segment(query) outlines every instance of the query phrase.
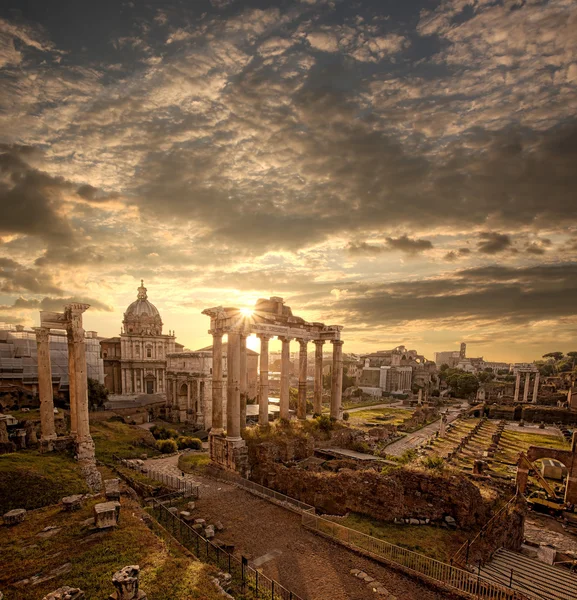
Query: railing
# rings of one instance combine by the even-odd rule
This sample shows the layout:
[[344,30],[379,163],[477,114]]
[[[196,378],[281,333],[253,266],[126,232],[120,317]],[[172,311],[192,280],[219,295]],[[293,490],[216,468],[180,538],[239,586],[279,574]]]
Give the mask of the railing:
[[[496,522],[497,519],[505,512],[509,513],[515,504],[517,499],[517,494],[515,494],[502,508],[497,511],[472,540],[466,540],[452,558],[452,562],[465,568],[466,568],[469,563],[471,558],[475,555],[477,547]],[[499,550],[496,547],[494,551]],[[486,560],[481,562],[486,562]]]
[[114,460],[127,467],[151,479],[158,481],[167,487],[181,492],[184,497],[188,497],[199,498],[199,485],[184,478],[169,474],[138,464],[132,459],[124,459],[117,456],[113,455]]
[[244,597],[262,600],[304,600],[303,598],[288,590],[278,582],[261,573],[249,565],[245,556],[239,559],[204,537],[184,521],[180,517],[169,510],[168,504],[160,499],[152,499],[152,513],[158,522],[174,537],[201,561],[213,564],[229,573],[232,578],[231,583]]
[[312,511],[302,513],[302,525],[308,529],[334,540],[354,550],[386,563],[400,568],[404,571],[417,575],[473,598],[488,600],[525,600],[527,596],[516,591],[487,580],[481,576],[459,568],[362,533],[316,515]]

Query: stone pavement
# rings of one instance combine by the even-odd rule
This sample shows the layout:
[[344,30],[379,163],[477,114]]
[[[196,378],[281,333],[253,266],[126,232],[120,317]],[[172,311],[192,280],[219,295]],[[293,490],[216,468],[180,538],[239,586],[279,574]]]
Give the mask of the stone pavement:
[[[247,557],[250,563],[258,562],[263,573],[277,580],[288,589],[308,600],[361,600],[383,597],[368,589],[366,582],[350,575],[352,569],[358,569],[382,584],[392,595],[404,600],[441,600],[445,595],[433,591],[414,580],[365,558],[303,528],[299,515],[264,500],[234,486],[198,476],[186,475],[187,479],[200,485],[200,498],[196,503],[195,513],[209,522],[221,521],[225,531],[216,535],[215,541],[235,545],[234,555]],[[146,464],[170,475],[180,475],[177,465],[177,455],[167,458],[148,460]]]

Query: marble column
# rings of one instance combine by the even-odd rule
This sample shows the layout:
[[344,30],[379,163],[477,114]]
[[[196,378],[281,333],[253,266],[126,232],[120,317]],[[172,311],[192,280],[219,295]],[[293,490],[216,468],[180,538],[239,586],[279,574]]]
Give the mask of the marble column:
[[211,432],[215,434],[220,434],[223,430],[223,395],[222,366],[223,362],[222,355],[222,333],[213,331],[212,371],[212,425]]
[[534,386],[532,400],[533,403],[537,403],[538,394],[539,388],[540,374],[538,371],[535,375]]
[[41,441],[49,441],[57,438],[55,429],[53,395],[52,378],[50,354],[50,345],[49,338],[51,329],[44,327],[33,328],[36,334],[37,348],[38,374],[38,381],[40,404],[41,436]]
[[320,415],[322,412],[323,384],[323,350],[324,340],[314,340],[315,348],[315,367],[314,390],[314,406],[313,410],[314,414]]
[[247,377],[247,351],[246,340],[247,336],[243,335],[239,335],[240,343],[240,378],[239,382],[240,392],[240,426],[243,431],[246,427],[246,415],[248,378]]
[[526,402],[528,401],[529,388],[530,384],[530,376],[531,376],[530,372],[527,372],[525,378],[524,390],[523,397],[523,401]]
[[342,388],[343,368],[342,349],[343,341],[337,340],[330,341],[333,345],[333,360],[332,383],[332,389],[330,413],[331,418],[342,420]]
[[291,338],[279,338],[282,343],[281,358],[280,407],[280,419],[290,419],[289,406],[289,391],[290,381],[289,376],[290,354],[290,342]]
[[228,332],[227,355],[227,440],[232,442],[241,440],[241,429],[240,425],[241,417],[240,394],[240,365],[241,349],[240,334]]
[[191,381],[187,382],[187,405],[186,410],[187,408],[187,413],[191,413],[189,412],[192,411],[191,396],[191,385],[195,385],[196,383],[195,381],[191,382],[189,382]]
[[269,423],[268,408],[269,386],[269,336],[263,335],[259,335],[260,341],[260,356],[259,375],[260,379],[259,400],[259,426],[267,426]]
[[77,414],[76,393],[75,389],[76,385],[74,350],[73,335],[71,330],[67,328],[68,367],[69,392],[70,414],[70,435],[75,439],[77,435]]
[[519,398],[520,391],[521,373],[517,371],[516,379],[514,397],[514,402],[517,402]]
[[422,388],[419,388],[418,393],[418,404],[419,406],[422,405]]
[[298,394],[297,417],[301,420],[306,420],[307,385],[307,340],[299,340],[299,373]]

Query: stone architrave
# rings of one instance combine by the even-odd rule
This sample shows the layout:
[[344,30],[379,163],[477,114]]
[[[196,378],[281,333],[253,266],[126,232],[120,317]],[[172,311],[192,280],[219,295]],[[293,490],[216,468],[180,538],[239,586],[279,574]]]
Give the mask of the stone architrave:
[[268,425],[269,421],[268,410],[269,384],[269,341],[270,337],[265,335],[259,335],[260,341],[260,369],[259,412],[259,425],[264,426]]
[[280,409],[280,418],[288,420],[290,418],[289,405],[289,375],[290,353],[290,338],[282,337],[284,338],[280,338],[282,343],[281,356]]
[[223,429],[223,402],[222,359],[222,333],[217,331],[212,333],[213,337],[212,386],[212,424],[211,433],[216,434],[222,433]]
[[307,340],[299,340],[299,371],[298,394],[297,417],[301,420],[306,420],[307,387]]
[[38,363],[38,382],[40,402],[41,438],[42,442],[49,442],[57,437],[55,428],[52,377],[50,354],[50,329],[45,327],[38,327],[34,329],[36,335]]
[[227,355],[227,438],[228,441],[237,441],[241,440],[240,416],[240,356],[241,352],[240,347],[240,334],[235,332],[228,332]]
[[323,382],[323,346],[325,342],[324,340],[314,340],[315,348],[315,367],[314,390],[314,404],[313,413],[320,415],[322,412]]
[[240,394],[240,425],[241,431],[246,428],[247,398],[248,381],[247,364],[247,350],[246,341],[247,337],[244,335],[239,335],[240,343],[240,364],[239,368],[240,374],[239,382]]
[[514,402],[517,402],[519,399],[520,390],[521,374],[520,372],[517,372],[516,379],[514,395]]
[[330,414],[331,418],[338,420],[342,420],[342,391],[343,369],[342,349],[343,341],[339,340],[332,340],[333,348],[333,360],[332,383],[332,388]]

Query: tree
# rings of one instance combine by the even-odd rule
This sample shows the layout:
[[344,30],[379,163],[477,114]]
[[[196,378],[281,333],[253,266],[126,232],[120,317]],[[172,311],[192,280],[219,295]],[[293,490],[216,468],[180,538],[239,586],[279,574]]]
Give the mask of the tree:
[[108,398],[109,393],[106,387],[97,380],[89,377],[88,380],[88,400],[90,409],[94,410],[96,407],[100,407],[104,405]]
[[542,358],[552,358],[556,361],[560,360],[564,357],[564,353],[562,352],[550,352],[548,353],[543,355]]

